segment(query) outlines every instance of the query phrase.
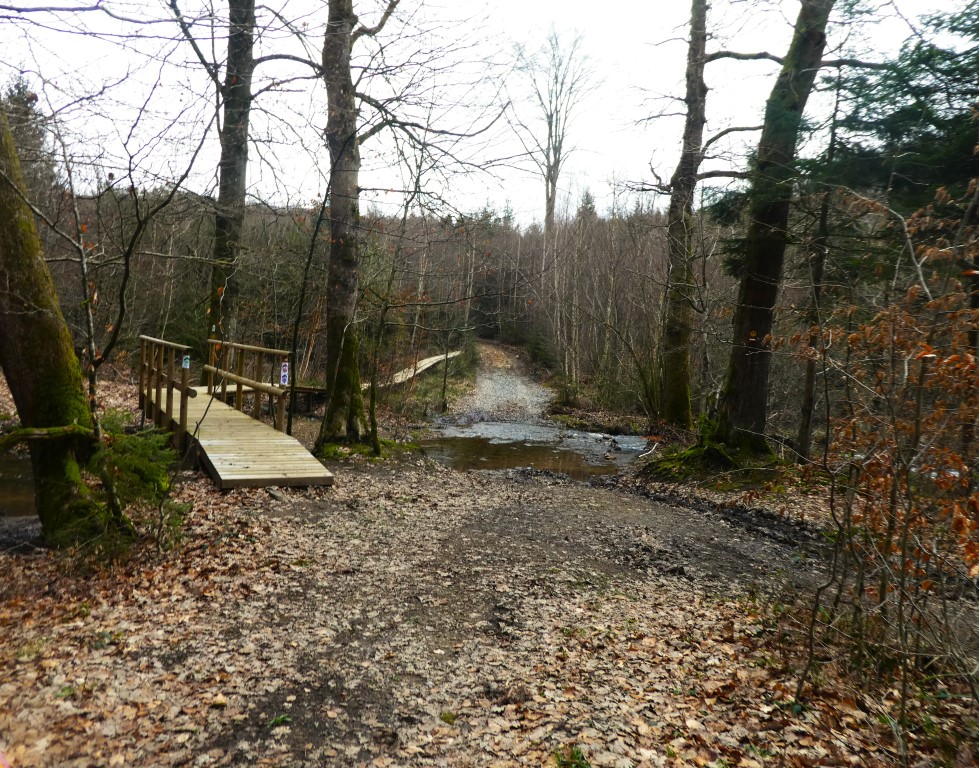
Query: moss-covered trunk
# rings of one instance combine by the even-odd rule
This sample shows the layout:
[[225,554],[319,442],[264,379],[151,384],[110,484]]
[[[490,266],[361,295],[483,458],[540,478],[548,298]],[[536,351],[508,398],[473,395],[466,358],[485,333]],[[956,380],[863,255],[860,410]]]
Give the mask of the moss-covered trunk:
[[733,336],[727,376],[719,405],[718,423],[713,437],[732,447],[766,451],[767,394],[772,351],[772,334],[775,302],[781,285],[794,176],[795,152],[804,110],[818,71],[826,40],[825,31],[835,0],[803,0],[791,44],[780,73],[767,102],[764,122],[751,183],[751,198],[738,297],[733,320]]
[[352,0],[330,0],[328,26],[324,41],[322,63],[328,99],[328,118],[326,135],[331,158],[330,203],[331,246],[327,280],[326,365],[327,406],[317,443],[317,450],[326,442],[359,440],[364,419],[359,366],[359,348],[353,323],[359,289],[360,261],[359,173],[361,164],[357,128],[356,96],[351,74],[351,47],[357,18],[353,12]]
[[[88,429],[91,419],[84,394],[82,374],[42,250],[32,212],[18,190],[25,188],[6,115],[0,110],[0,365],[8,382],[23,426],[40,429],[77,425]],[[93,447],[92,437],[76,435],[30,441],[38,510],[44,536],[50,543],[61,544],[84,534],[95,523],[98,510],[82,480],[79,463]]]
[[[361,440],[365,419],[359,363],[359,339],[353,331],[344,332],[347,327],[344,318],[329,317],[327,323],[328,366],[334,373],[329,380],[327,404],[317,444],[317,451],[327,442],[357,442]],[[336,361],[330,364],[333,354],[331,350],[337,350]]]

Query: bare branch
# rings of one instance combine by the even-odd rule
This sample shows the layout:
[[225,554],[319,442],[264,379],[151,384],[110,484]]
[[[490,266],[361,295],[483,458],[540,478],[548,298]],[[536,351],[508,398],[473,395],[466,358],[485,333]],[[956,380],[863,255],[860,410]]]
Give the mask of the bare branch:
[[737,126],[724,129],[708,139],[704,144],[702,150],[705,153],[710,146],[718,141],[725,136],[735,132],[749,132],[762,130],[763,126],[753,126],[743,127]]
[[265,56],[259,57],[254,60],[255,66],[272,61],[292,61],[307,66],[313,70],[315,77],[321,77],[323,72],[322,65],[318,63],[302,57],[290,54],[270,54]]
[[384,11],[380,20],[374,27],[366,27],[361,25],[351,34],[351,45],[357,41],[360,37],[365,36],[372,37],[377,35],[383,28],[398,5],[401,0],[389,0],[388,4]]
[[731,171],[717,170],[702,172],[697,174],[697,180],[700,181],[712,178],[723,178],[746,179],[750,178],[750,172],[746,171]]
[[4,12],[21,15],[41,13],[42,14],[102,12],[105,16],[116,20],[143,26],[157,24],[162,20],[149,20],[123,15],[103,4],[102,0],[97,0],[93,5],[59,6],[46,6],[28,7],[4,4],[0,4],[0,12]]
[[56,440],[82,437],[88,439],[94,439],[95,435],[94,430],[75,424],[58,427],[38,428],[21,428],[0,438],[0,453],[5,453],[18,444],[22,442],[41,440]]
[[649,184],[645,182],[635,183],[627,183],[626,186],[630,191],[639,193],[652,192],[667,195],[671,194],[672,190],[670,183],[664,180],[658,173],[654,166],[650,163],[650,171],[655,180],[655,183]]
[[784,58],[767,52],[745,53],[721,50],[707,55],[705,61],[708,63],[723,59],[731,59],[744,61],[759,60],[769,60],[779,64],[784,64]]
[[169,6],[185,38],[191,46],[201,64],[220,92],[222,88],[218,66],[209,60],[204,54],[193,35],[189,25],[184,18],[179,8],[176,0],[170,0]]
[[[723,59],[731,59],[743,61],[768,60],[780,64],[784,64],[784,58],[764,51],[752,53],[745,53],[721,50],[707,55],[706,62],[708,63]],[[819,67],[836,68],[849,67],[880,70],[885,70],[893,67],[893,64],[885,62],[869,62],[853,58],[840,58],[821,61]]]
[[894,65],[888,62],[869,62],[851,58],[839,58],[841,59],[825,60],[820,62],[820,67],[833,68],[839,68],[848,67],[879,70],[893,69]]
[[35,13],[87,12],[96,11],[109,12],[102,5],[101,0],[97,0],[93,5],[84,6],[80,5],[74,6],[43,6],[27,8],[20,6],[0,4],[0,11],[3,11],[20,14]]
[[424,131],[426,134],[459,138],[473,138],[488,131],[502,116],[509,104],[503,106],[499,114],[492,118],[486,125],[471,132],[463,132],[437,129],[425,124],[399,118],[382,102],[366,94],[358,92],[357,97],[375,109],[383,116],[382,120],[365,131],[358,136],[358,142],[362,144],[380,131],[387,127],[397,127],[415,138],[409,129]]

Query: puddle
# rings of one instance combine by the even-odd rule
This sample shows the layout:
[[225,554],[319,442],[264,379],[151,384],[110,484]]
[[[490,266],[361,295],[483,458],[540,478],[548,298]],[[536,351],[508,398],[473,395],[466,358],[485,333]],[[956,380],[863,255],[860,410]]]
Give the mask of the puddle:
[[0,455],[0,517],[26,517],[35,515],[35,508],[34,487],[32,475],[30,458],[6,455]]
[[592,477],[620,472],[646,448],[646,441],[641,437],[614,437],[593,433],[569,430],[559,425],[485,421],[466,426],[443,426],[438,428],[439,436],[421,443],[427,454],[456,469],[510,469],[525,467],[563,473],[577,480],[586,480]]

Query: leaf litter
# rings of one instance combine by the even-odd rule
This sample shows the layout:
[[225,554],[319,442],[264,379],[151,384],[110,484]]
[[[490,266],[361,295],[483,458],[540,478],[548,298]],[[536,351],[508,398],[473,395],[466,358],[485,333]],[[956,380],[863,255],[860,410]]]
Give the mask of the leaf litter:
[[[124,564],[85,575],[63,555],[39,549],[0,551],[0,755],[12,766],[553,766],[574,748],[591,766],[890,766],[900,761],[880,702],[849,686],[829,669],[804,708],[794,701],[796,662],[779,638],[781,606],[814,586],[825,572],[813,531],[776,515],[651,492],[644,496],[529,471],[459,473],[414,457],[379,466],[351,463],[340,468],[334,488],[217,491],[200,475],[184,473],[175,496],[191,506],[181,541],[167,553],[148,547]],[[946,711],[963,718],[976,714],[951,702]],[[930,765],[933,755],[923,750],[910,764]]]

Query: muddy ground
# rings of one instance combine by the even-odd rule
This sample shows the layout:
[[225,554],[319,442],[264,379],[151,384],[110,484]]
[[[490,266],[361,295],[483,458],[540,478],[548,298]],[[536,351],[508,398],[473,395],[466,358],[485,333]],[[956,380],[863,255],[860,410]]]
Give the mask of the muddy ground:
[[[577,747],[593,766],[787,764],[890,764],[886,733],[849,692],[832,705],[790,718],[779,705],[792,699],[792,676],[770,650],[772,608],[815,585],[823,571],[815,531],[778,514],[694,502],[666,504],[603,481],[593,486],[527,470],[458,473],[424,458],[410,456],[381,464],[354,462],[337,466],[333,489],[216,492],[201,476],[185,475],[177,495],[191,506],[183,539],[174,548],[111,571],[79,576],[58,556],[42,550],[1,552],[0,751],[16,766],[233,766],[556,765],[556,756]],[[483,371],[497,392],[515,393],[512,406],[476,395],[463,411],[524,416],[526,382],[511,355]]]

